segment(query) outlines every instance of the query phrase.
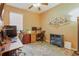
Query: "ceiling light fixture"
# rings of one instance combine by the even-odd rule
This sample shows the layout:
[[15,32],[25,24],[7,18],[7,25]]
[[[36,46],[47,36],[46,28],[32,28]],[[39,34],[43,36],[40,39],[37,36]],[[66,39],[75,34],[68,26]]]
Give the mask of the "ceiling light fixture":
[[33,6],[36,7],[40,7],[42,5],[39,3],[34,3]]

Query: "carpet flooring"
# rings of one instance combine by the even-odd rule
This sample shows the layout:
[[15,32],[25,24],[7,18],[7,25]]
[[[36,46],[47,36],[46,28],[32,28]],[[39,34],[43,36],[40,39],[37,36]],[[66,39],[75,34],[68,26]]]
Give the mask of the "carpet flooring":
[[62,48],[60,48],[56,46],[49,44],[45,42],[41,43],[43,42],[37,42],[35,43],[25,44],[23,48],[22,49],[23,53],[24,51],[26,55],[24,56],[66,56],[64,53],[64,49]]

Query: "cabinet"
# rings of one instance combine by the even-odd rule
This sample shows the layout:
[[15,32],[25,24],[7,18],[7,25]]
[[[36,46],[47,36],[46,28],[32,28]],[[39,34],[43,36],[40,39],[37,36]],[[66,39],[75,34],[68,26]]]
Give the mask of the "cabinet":
[[23,44],[31,43],[31,34],[25,34],[24,33],[23,38],[22,40]]

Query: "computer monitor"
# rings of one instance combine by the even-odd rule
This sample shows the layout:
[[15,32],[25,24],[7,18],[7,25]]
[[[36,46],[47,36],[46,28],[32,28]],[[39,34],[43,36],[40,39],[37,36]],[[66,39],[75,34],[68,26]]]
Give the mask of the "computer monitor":
[[7,36],[11,38],[18,36],[17,35],[17,30],[16,26],[12,26],[8,25],[6,26],[4,26],[3,29],[3,36]]

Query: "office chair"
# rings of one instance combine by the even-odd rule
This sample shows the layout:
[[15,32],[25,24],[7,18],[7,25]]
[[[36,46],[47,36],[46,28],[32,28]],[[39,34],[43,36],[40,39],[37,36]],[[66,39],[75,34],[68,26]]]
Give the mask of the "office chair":
[[45,36],[45,31],[43,31],[37,34],[37,41],[42,41],[43,43]]

